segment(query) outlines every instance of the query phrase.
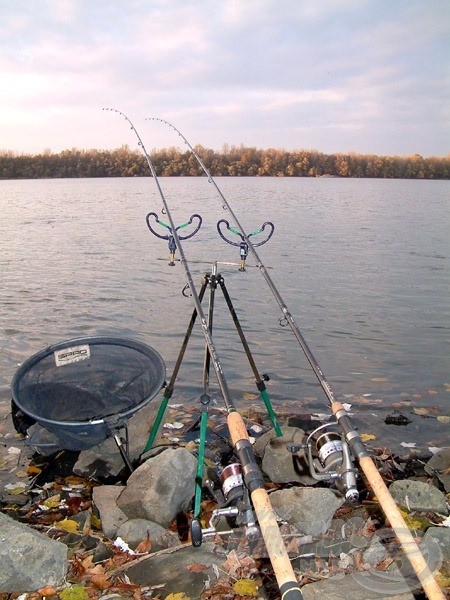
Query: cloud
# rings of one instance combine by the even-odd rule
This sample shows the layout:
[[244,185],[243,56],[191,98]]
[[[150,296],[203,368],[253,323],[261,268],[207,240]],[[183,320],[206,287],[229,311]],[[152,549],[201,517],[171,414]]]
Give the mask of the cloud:
[[[1,147],[33,152],[49,147],[56,151],[66,147],[115,147],[127,142],[122,133],[100,110],[102,106],[114,106],[128,113],[135,121],[153,115],[177,120],[178,125],[190,128],[203,145],[219,149],[223,143],[293,148],[314,146],[324,151],[353,150],[361,152],[443,154],[448,153],[449,125],[449,97],[450,5],[444,0],[398,2],[386,0],[324,0],[316,3],[304,0],[225,0],[221,2],[165,0],[17,0],[13,3],[0,2],[0,126],[2,133]],[[158,130],[153,145],[167,145],[167,139]]]

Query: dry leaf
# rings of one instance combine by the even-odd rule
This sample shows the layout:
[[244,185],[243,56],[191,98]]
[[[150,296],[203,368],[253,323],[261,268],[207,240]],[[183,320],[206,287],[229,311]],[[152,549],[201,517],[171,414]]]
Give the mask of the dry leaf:
[[197,563],[193,563],[187,566],[187,567],[190,572],[202,572],[208,570],[208,566],[201,564]]
[[34,465],[29,465],[27,469],[29,475],[36,475],[41,473],[41,468],[38,467]]
[[239,595],[245,596],[249,596],[258,597],[258,586],[254,580],[244,578],[239,580],[234,583],[233,588]]
[[372,434],[370,434],[362,433],[360,436],[362,442],[366,442],[368,441],[375,440],[376,438],[376,436]]
[[151,550],[152,546],[152,544],[149,538],[145,540],[141,541],[135,549],[135,553],[138,554],[143,554],[147,553]]
[[439,422],[444,423],[450,423],[450,416],[438,416],[437,419]]
[[58,522],[53,523],[57,528],[62,529],[70,533],[77,533],[78,531],[78,524],[76,521],[69,519],[66,518]]
[[96,574],[89,578],[92,583],[97,587],[102,590],[103,590],[107,589],[111,587],[111,583],[108,579],[108,576],[105,574]]
[[41,597],[52,596],[57,594],[58,593],[56,589],[54,587],[50,586],[46,586],[37,590],[37,592]]
[[185,592],[180,592],[178,593],[172,593],[167,596],[166,595],[166,600],[190,600],[190,598],[183,593]]

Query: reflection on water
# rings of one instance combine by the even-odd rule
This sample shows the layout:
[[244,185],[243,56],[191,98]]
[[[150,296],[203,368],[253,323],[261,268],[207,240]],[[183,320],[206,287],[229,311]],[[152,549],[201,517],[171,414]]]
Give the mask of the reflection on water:
[[[217,182],[246,229],[253,232],[267,220],[275,222],[275,235],[259,253],[337,396],[354,403],[355,411],[385,412],[407,400],[436,411],[434,415],[449,414],[449,341],[450,225],[449,182],[321,179],[219,178]],[[192,301],[181,293],[187,280],[180,264],[169,268],[167,244],[148,233],[144,217],[151,211],[160,213],[161,201],[152,178],[18,181],[0,181],[3,210],[0,224],[2,289],[0,319],[3,341],[0,353],[0,409],[4,415],[9,409],[11,379],[19,363],[48,345],[75,337],[103,334],[135,338],[152,346],[163,355],[170,375],[193,309]],[[299,412],[310,407],[326,412],[326,401],[291,331],[279,324],[280,312],[257,267],[241,273],[232,265],[219,265],[260,371],[271,375],[268,389],[275,406],[290,405]],[[199,282],[213,261],[239,261],[239,250],[224,243],[216,233],[217,220],[228,217],[212,185],[204,178],[162,178],[160,182],[176,223],[185,223],[193,213],[200,213],[204,220],[200,233],[183,244],[195,282]],[[218,290],[214,318],[214,337],[222,367],[237,402],[243,402],[244,394],[255,389],[252,374],[225,305]],[[183,399],[196,402],[201,391],[204,342],[200,330],[196,327],[180,372],[177,391]],[[425,425],[434,427],[436,420],[428,419]]]

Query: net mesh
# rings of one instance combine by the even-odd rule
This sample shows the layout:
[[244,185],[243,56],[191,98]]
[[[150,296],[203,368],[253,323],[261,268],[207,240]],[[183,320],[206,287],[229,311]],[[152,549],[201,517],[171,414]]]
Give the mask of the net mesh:
[[[82,338],[53,346],[28,359],[17,372],[14,378],[12,388],[14,401],[23,412],[40,422],[51,421],[60,423],[85,422],[117,415],[127,418],[147,403],[156,395],[163,385],[165,376],[165,365],[160,355],[150,347],[134,341],[114,338]],[[70,360],[58,365],[58,357],[77,354],[63,351],[79,347],[88,348],[82,359]]]

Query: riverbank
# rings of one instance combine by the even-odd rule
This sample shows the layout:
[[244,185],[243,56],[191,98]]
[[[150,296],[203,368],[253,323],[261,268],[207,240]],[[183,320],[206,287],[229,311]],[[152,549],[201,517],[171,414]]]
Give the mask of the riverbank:
[[[217,534],[205,537],[201,548],[192,548],[189,531],[198,447],[197,410],[174,405],[168,411],[156,445],[130,479],[126,476],[113,447],[89,450],[82,458],[76,453],[61,452],[58,456],[35,457],[15,472],[17,487],[9,487],[2,496],[2,512],[10,521],[66,546],[68,550],[67,570],[62,581],[48,585],[40,563],[34,565],[29,552],[23,559],[28,578],[35,568],[38,588],[29,590],[9,588],[0,596],[1,600],[13,600],[25,593],[24,599],[35,600],[44,596],[72,600],[129,597],[138,599],[167,600],[239,598],[279,598],[279,591],[261,538],[248,541],[244,528],[221,518]],[[281,532],[304,597],[309,600],[325,594],[330,598],[398,598],[404,600],[417,598],[417,582],[400,551],[384,514],[362,475],[358,477],[359,502],[355,505],[344,502],[340,494],[327,484],[317,484],[305,473],[291,470],[293,455],[286,450],[287,443],[294,441],[317,420],[309,415],[298,416],[280,415],[283,431],[283,444],[276,444],[265,415],[256,408],[243,414],[256,454],[265,474],[267,490],[279,520]],[[374,460],[441,586],[448,589],[450,580],[450,520],[448,514],[450,483],[450,449],[435,448],[435,452],[419,453],[403,446],[404,453],[401,457],[367,439]],[[205,465],[211,469],[232,459],[223,410],[213,408],[210,413]],[[200,520],[205,529],[218,505],[215,495],[204,489]],[[101,479],[92,471],[96,456],[105,459],[109,469],[122,471]],[[160,494],[162,513],[155,517],[158,496],[145,500],[158,474],[165,493]],[[20,576],[20,565],[16,561],[11,578]],[[145,471],[151,468],[151,479],[145,480]]]

